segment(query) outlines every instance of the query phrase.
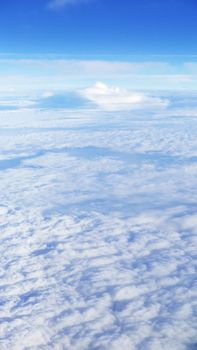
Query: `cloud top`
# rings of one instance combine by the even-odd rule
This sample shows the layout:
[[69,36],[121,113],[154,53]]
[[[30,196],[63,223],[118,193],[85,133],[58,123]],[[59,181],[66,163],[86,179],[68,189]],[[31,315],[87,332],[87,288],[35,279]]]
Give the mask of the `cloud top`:
[[146,95],[142,93],[136,92],[132,92],[132,91],[115,86],[109,86],[101,82],[97,82],[96,84],[91,87],[85,89],[81,91],[82,96],[97,104],[101,109],[114,111],[119,110],[129,110],[134,108],[155,107],[166,108],[169,102],[160,98],[152,97]]

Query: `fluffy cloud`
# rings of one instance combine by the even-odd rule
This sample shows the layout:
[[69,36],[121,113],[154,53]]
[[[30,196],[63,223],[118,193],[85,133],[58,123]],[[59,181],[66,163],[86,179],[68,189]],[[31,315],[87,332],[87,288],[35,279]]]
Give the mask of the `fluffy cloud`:
[[[146,110],[118,113],[108,113],[97,110],[42,111],[38,110],[0,112],[1,139],[0,179],[0,333],[2,350],[53,349],[85,350],[89,349],[186,350],[195,348],[196,340],[196,244],[197,218],[196,214],[197,178],[196,152],[197,148],[196,127],[196,117],[174,116],[173,104],[169,106],[168,115]],[[102,91],[119,96],[121,89],[98,84]],[[185,104],[191,108],[196,97],[185,98]],[[177,103],[178,95],[171,97]],[[181,104],[184,98],[181,94]]]
[[119,88],[120,87],[109,86],[101,82],[97,82],[94,86],[88,88],[81,91],[81,95],[85,97],[91,101],[95,103],[100,107],[105,110],[113,111],[120,110],[129,110],[135,108],[149,108],[147,107],[156,108],[164,108],[168,106],[168,101],[160,98],[152,97],[146,95],[142,93],[132,92],[128,90]]

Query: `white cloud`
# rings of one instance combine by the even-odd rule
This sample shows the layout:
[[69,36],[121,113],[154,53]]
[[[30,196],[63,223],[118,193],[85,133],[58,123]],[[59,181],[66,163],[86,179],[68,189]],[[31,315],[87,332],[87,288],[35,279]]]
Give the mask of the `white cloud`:
[[95,1],[96,0],[51,0],[48,5],[49,7],[49,8],[53,9],[57,9],[65,6],[73,5],[84,4]]
[[109,86],[101,82],[98,82],[93,86],[85,89],[81,91],[81,95],[85,97],[95,103],[100,107],[105,110],[113,111],[120,110],[130,110],[134,108],[149,108],[147,107],[156,108],[165,108],[168,104],[168,100],[163,100],[159,98],[147,96],[147,95],[142,93],[136,92],[131,92],[131,91],[114,86]]
[[[196,215],[197,181],[196,151],[197,145],[195,118],[173,118],[173,108],[168,116],[147,110],[124,113],[107,113],[96,110],[60,111],[28,111],[0,112],[0,126],[1,130],[0,147],[1,151],[0,168],[0,296],[1,350],[52,349],[84,350],[91,349],[124,349],[186,350],[195,343],[197,317],[196,312],[196,237],[197,219]],[[119,88],[99,84],[102,93],[117,96],[128,93]],[[191,105],[191,100],[187,100],[187,105]]]
[[1,100],[0,98],[0,107],[14,107],[19,108],[32,107],[36,105],[36,102],[32,99],[27,99],[20,98],[16,99],[7,99]]

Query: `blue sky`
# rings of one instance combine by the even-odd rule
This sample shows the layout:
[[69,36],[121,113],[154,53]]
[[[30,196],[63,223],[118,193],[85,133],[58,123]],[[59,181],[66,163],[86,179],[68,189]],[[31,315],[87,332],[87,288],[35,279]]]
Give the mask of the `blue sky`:
[[128,0],[119,1],[109,0],[40,0],[31,1],[20,0],[1,1],[0,21],[1,25],[0,38],[1,52],[20,53],[51,53],[73,55],[115,55],[122,56],[130,54],[197,54],[196,37],[197,33],[196,22],[197,5],[195,0],[142,0],[138,1]]
[[30,89],[35,91],[75,89],[92,86],[98,81],[108,84],[133,89],[175,89],[195,90],[197,86],[197,69],[196,60],[197,56],[196,43],[197,30],[196,25],[196,18],[197,6],[195,0],[143,0],[139,1],[87,0],[56,0],[14,1],[8,0],[1,2],[0,21],[1,25],[0,38],[0,76],[1,92],[10,91],[21,93]]

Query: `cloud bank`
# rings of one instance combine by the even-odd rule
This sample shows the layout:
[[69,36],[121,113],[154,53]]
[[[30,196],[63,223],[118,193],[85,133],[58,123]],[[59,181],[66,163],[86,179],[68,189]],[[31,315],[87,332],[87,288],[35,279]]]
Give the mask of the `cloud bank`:
[[[137,90],[135,89],[166,90],[164,89],[178,90],[183,89],[192,90],[196,90],[196,74],[194,69],[191,65],[182,64],[180,67],[167,61],[141,61],[135,62],[133,57],[130,61],[125,61],[115,60],[111,61],[105,57],[100,57],[100,59],[95,59],[82,57],[74,58],[66,58],[62,56],[58,58],[54,55],[39,56],[36,58],[0,58],[0,91],[2,95],[13,91],[13,94],[32,91],[47,89],[53,90],[78,89],[93,85],[97,81],[102,81],[110,86],[117,85],[123,88]],[[4,71],[13,72],[5,75]]]
[[[0,111],[0,204],[0,334],[1,350],[51,350],[55,349],[84,350],[90,349],[115,350],[190,350],[196,348],[197,300],[196,278],[197,190],[197,152],[196,119],[192,114],[184,115],[184,107],[192,109],[196,104],[196,95],[185,96],[181,94],[171,96],[172,105],[167,109],[154,112],[150,109],[107,113],[98,109],[82,110],[48,110]],[[124,103],[142,103],[136,95],[132,98],[120,89],[99,83],[93,90],[94,94],[115,95],[117,99],[123,93]],[[176,105],[183,114],[174,114]],[[49,91],[45,97],[52,96]]]

